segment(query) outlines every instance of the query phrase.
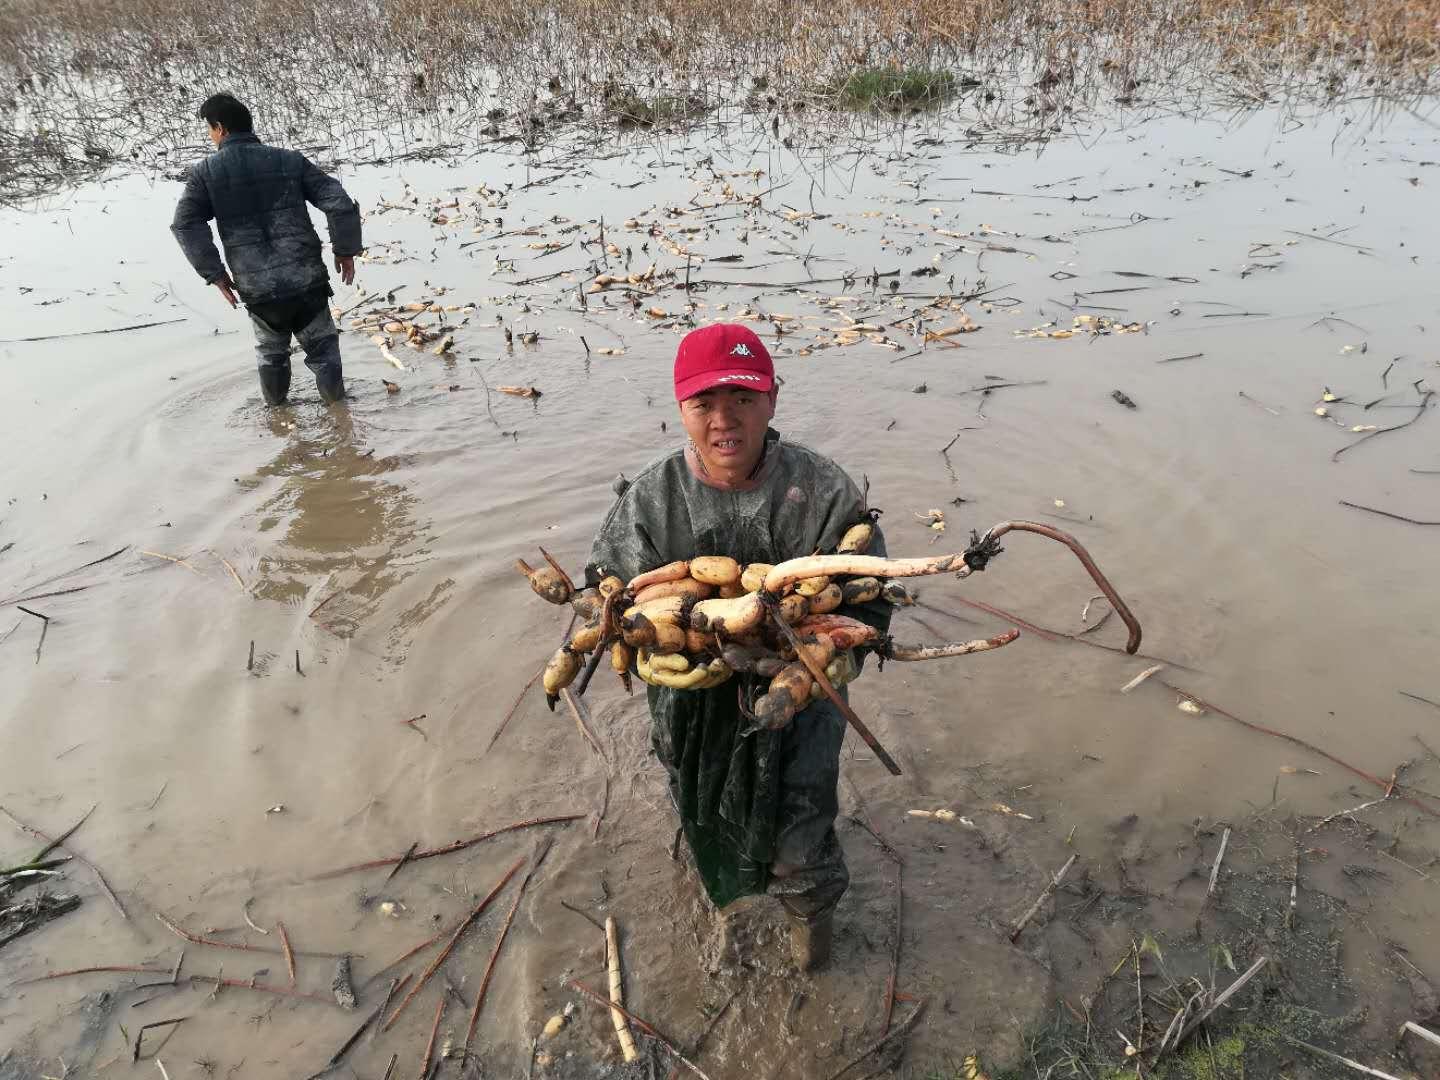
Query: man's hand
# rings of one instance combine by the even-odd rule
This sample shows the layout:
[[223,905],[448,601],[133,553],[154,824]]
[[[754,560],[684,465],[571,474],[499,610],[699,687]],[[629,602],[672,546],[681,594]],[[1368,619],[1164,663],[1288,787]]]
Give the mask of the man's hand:
[[337,256],[335,258],[335,269],[340,274],[342,282],[347,286],[353,283],[355,273],[353,256]]
[[236,295],[233,290],[233,282],[226,274],[213,283],[221,293],[224,298],[233,309],[237,307],[238,303]]

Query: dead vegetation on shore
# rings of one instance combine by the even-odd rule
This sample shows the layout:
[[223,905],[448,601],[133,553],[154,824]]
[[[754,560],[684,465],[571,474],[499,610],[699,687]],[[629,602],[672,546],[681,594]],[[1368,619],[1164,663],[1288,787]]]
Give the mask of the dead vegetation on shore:
[[816,6],[699,0],[642,5],[625,0],[473,3],[468,0],[309,0],[300,7],[274,0],[221,9],[188,0],[10,0],[0,9],[0,198],[24,198],[125,162],[163,169],[174,150],[196,144],[194,108],[205,95],[223,87],[262,105],[265,129],[293,144],[326,143],[353,158],[411,152],[417,144],[495,137],[536,143],[558,127],[582,123],[611,128],[689,123],[722,106],[786,115],[833,108],[901,112],[948,102],[974,113],[978,123],[1033,135],[1059,130],[1085,109],[1112,104],[1173,110],[1255,106],[1278,97],[1296,101],[1409,100],[1433,89],[1440,32],[1440,0],[1256,2],[1065,4],[1049,0],[915,0]]

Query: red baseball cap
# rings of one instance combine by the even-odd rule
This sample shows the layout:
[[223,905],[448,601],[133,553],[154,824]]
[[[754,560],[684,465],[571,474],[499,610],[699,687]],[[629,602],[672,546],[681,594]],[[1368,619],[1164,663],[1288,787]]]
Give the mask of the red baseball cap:
[[676,401],[683,401],[711,388],[731,385],[768,393],[775,385],[772,358],[758,336],[746,326],[736,323],[718,323],[692,331],[681,340],[673,369]]

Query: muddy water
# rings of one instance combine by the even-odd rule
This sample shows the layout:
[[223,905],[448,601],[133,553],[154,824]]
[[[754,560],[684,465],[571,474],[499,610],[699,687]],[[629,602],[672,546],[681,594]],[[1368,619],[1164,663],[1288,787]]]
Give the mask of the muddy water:
[[[589,697],[604,761],[532,692],[492,749],[495,727],[564,629],[509,568],[541,544],[577,570],[618,475],[679,444],[667,373],[679,331],[684,291],[669,287],[633,313],[618,294],[577,306],[600,228],[642,268],[685,271],[666,239],[714,261],[692,263],[695,292],[697,321],[755,311],[781,316],[779,429],[866,476],[895,554],[958,549],[971,528],[1028,516],[1075,531],[1145,623],[1145,651],[1179,664],[1160,676],[1249,719],[1297,734],[1377,777],[1415,757],[1414,783],[1440,787],[1415,735],[1440,746],[1436,710],[1396,691],[1438,699],[1435,530],[1340,506],[1339,500],[1440,521],[1434,417],[1346,452],[1354,425],[1395,425],[1416,415],[1417,379],[1435,385],[1436,130],[1419,119],[1258,115],[1239,121],[1152,118],[1014,155],[973,145],[961,130],[877,131],[853,140],[793,131],[789,148],[741,127],[523,157],[504,145],[457,162],[391,165],[340,174],[367,211],[363,289],[476,306],[445,358],[398,348],[411,371],[396,372],[361,333],[344,336],[350,407],[326,411],[298,360],[293,407],[269,412],[258,401],[246,322],[194,279],[165,232],[177,186],[123,177],[3,218],[0,306],[8,339],[181,319],[142,331],[0,345],[6,442],[0,569],[6,595],[91,587],[26,604],[53,617],[38,657],[39,624],[9,607],[1,624],[0,805],[51,832],[99,805],[74,842],[108,877],[130,917],[123,920],[81,866],[66,872],[84,907],[4,950],[4,981],[90,964],[172,964],[181,943],[154,916],[275,951],[279,920],[299,951],[354,952],[358,979],[459,919],[538,838],[536,829],[403,869],[308,881],[329,868],[571,812],[518,912],[481,1017],[476,1045],[491,1075],[521,1075],[541,1023],[575,997],[565,979],[604,986],[599,933],[559,901],[622,924],[630,1005],[688,1045],[732,996],[701,1057],[711,1076],[827,1076],[874,1038],[890,953],[892,870],[863,831],[842,825],[854,877],[832,972],[803,981],[788,973],[762,910],[736,965],[721,959],[693,879],[668,856],[674,822],[646,748],[643,704],[601,677]],[[1158,681],[1117,693],[1147,662],[1030,634],[1003,652],[867,675],[853,701],[906,771],[892,780],[861,746],[847,747],[843,803],[895,841],[908,860],[900,988],[944,1005],[911,1041],[911,1061],[938,1063],[972,1048],[1004,1060],[1065,979],[999,938],[1068,851],[1105,859],[1115,823],[1137,814],[1140,842],[1163,847],[1193,821],[1233,820],[1275,800],[1283,813],[1328,814],[1377,794],[1333,763],[1211,715],[1186,715]],[[209,1004],[203,986],[134,1010],[123,974],[19,986],[0,998],[0,1044],[27,1060],[132,1069],[118,1025],[193,1013],[159,1054],[172,1075],[304,1076],[320,1067],[358,1021],[326,1006],[230,987]],[[897,619],[900,638],[973,637],[1005,625],[955,600],[968,596],[1077,633],[1091,583],[1058,546],[1020,535],[984,576],[919,589],[937,607]],[[1439,971],[1434,882],[1401,871],[1367,925]],[[417,1073],[439,996],[432,984],[387,1033],[352,1053],[358,1075]],[[582,1003],[536,1072],[584,1076],[615,1055],[606,1017]],[[950,275],[981,330],[927,347],[896,323],[946,289]],[[283,956],[189,947],[185,970],[286,986]],[[510,891],[445,969],[470,1004]],[[1369,812],[1423,863],[1437,830],[1403,803]],[[1135,334],[1058,338],[1018,335],[1083,313],[1145,324]],[[831,299],[896,342],[813,348],[846,320],[820,303]],[[990,849],[965,830],[904,815],[946,804],[976,819]],[[300,988],[327,994],[331,960],[299,957]],[[127,545],[120,557],[47,587],[34,584]],[[485,383],[537,386],[536,402],[487,393]],[[462,1042],[467,1010],[453,1001],[440,1029]],[[939,538],[915,517],[935,507],[948,522]],[[997,799],[1040,820],[1006,819],[987,808]],[[12,862],[30,846],[14,831],[0,848]],[[1121,644],[1116,619],[1086,638]],[[988,380],[1031,384],[978,394]]]

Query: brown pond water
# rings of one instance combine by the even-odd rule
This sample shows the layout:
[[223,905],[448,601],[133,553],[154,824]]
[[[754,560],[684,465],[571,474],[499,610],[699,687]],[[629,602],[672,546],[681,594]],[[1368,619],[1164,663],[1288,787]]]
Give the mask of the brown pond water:
[[[4,597],[88,584],[84,591],[26,603],[53,618],[37,657],[38,621],[0,608],[0,806],[50,832],[99,805],[73,842],[103,870],[130,914],[124,921],[80,865],[65,873],[84,906],[0,954],[0,1049],[28,1075],[156,1075],[153,1063],[131,1064],[119,1026],[189,1015],[158,1055],[173,1076],[301,1077],[320,1069],[404,965],[372,984],[358,1014],[231,987],[212,1003],[201,985],[136,1009],[127,975],[10,985],[48,971],[100,964],[173,964],[180,943],[154,916],[274,950],[279,919],[298,950],[354,953],[357,981],[462,916],[538,838],[525,831],[406,868],[309,882],[319,871],[557,813],[603,815],[564,826],[524,898],[497,968],[476,1039],[486,1076],[524,1076],[534,1034],[570,1001],[577,1010],[535,1075],[600,1075],[619,1068],[608,1018],[563,986],[570,977],[603,989],[600,934],[559,902],[620,920],[630,1007],[687,1046],[733,995],[698,1060],[711,1077],[828,1077],[877,1035],[892,942],[893,871],[866,832],[841,821],[853,876],[831,970],[812,979],[789,974],[763,911],[742,965],[718,962],[697,885],[668,855],[674,820],[647,749],[645,707],[602,674],[588,696],[605,761],[532,691],[492,749],[495,727],[565,628],[510,569],[540,544],[578,570],[613,481],[679,444],[668,375],[686,298],[674,279],[634,312],[617,293],[575,301],[605,238],[684,280],[683,243],[693,254],[694,291],[695,319],[781,315],[779,430],[867,476],[894,555],[959,550],[971,528],[1028,516],[1075,531],[1142,619],[1146,651],[1187,666],[1160,676],[1243,717],[1290,732],[1383,779],[1405,760],[1419,790],[1440,790],[1440,770],[1415,737],[1440,747],[1440,709],[1397,692],[1440,700],[1439,531],[1340,506],[1339,499],[1440,522],[1440,421],[1428,416],[1333,459],[1359,425],[1391,426],[1416,416],[1417,379],[1436,387],[1437,129],[1417,116],[1283,119],[1264,112],[1228,121],[1159,118],[1011,155],[949,129],[787,134],[798,151],[744,127],[523,154],[503,145],[457,160],[340,171],[367,213],[363,290],[475,307],[445,357],[403,349],[399,373],[360,332],[343,336],[351,405],[327,412],[298,359],[292,408],[260,405],[247,323],[193,277],[166,231],[178,185],[124,176],[0,218],[0,320],[9,339],[182,319],[136,332],[0,345],[5,441],[0,569]],[[1158,680],[1118,693],[1149,662],[1029,634],[1000,653],[868,673],[851,698],[905,770],[892,779],[859,743],[847,744],[843,811],[867,816],[907,859],[899,989],[932,999],[907,1053],[917,1071],[977,1049],[990,1061],[1016,1060],[1026,1033],[1111,963],[1060,964],[1049,925],[1022,951],[1001,936],[1072,850],[1096,867],[1145,863],[1176,928],[1193,923],[1200,897],[1173,886],[1215,847],[1212,822],[1331,813],[1384,794],[1324,759],[1214,715],[1187,715]],[[1007,624],[957,602],[977,599],[1075,633],[1092,584],[1060,547],[1019,535],[984,576],[922,583],[920,596],[963,617],[910,608],[895,629],[911,641],[989,635]],[[1363,814],[1410,869],[1372,857],[1389,882],[1347,895],[1357,913],[1344,943],[1397,941],[1420,970],[1440,975],[1435,820],[1394,799]],[[351,1052],[355,1076],[416,1075],[440,995],[433,983],[388,1032]],[[984,291],[964,309],[981,329],[926,346],[900,322],[941,293]],[[186,970],[285,986],[284,958],[190,946]],[[445,968],[468,1003],[513,893],[513,882]],[[1404,1010],[1392,971],[1367,958],[1349,970],[1387,1025]],[[1143,323],[1143,332],[1057,339],[1019,334],[1086,313]],[[888,341],[818,348],[848,317],[883,326]],[[300,987],[327,995],[332,961],[300,957]],[[945,805],[974,818],[979,830],[905,815]],[[539,387],[537,402],[487,393],[481,380]],[[46,587],[38,583],[128,544],[122,556]],[[35,845],[4,830],[0,861],[20,861]],[[453,1003],[440,1031],[462,1042],[466,1009]],[[943,508],[949,529],[937,539],[914,515]],[[1302,897],[1329,868],[1319,853],[1302,870]],[[1115,619],[1086,640],[1123,642]],[[997,799],[1038,820],[995,814]]]

